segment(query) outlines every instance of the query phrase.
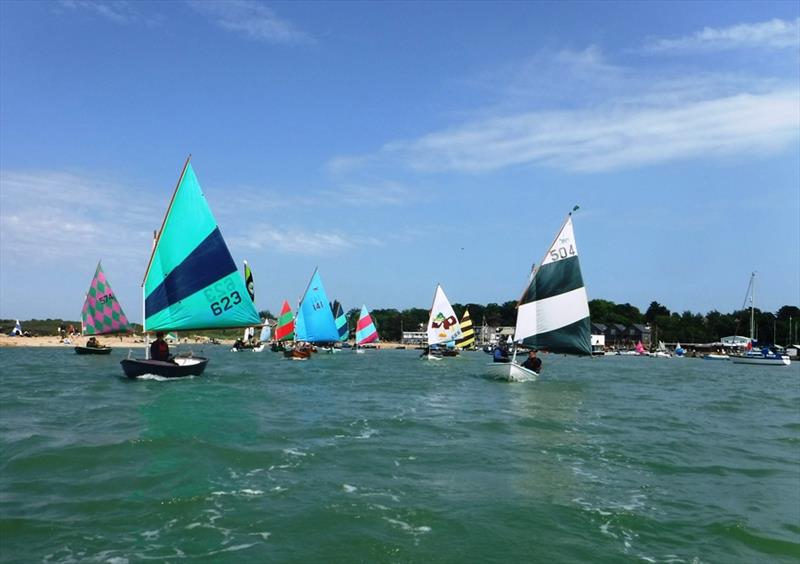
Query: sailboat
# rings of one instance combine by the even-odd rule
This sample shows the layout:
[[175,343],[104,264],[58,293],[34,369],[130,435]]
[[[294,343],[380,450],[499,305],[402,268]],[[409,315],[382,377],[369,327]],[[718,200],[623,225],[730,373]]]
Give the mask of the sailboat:
[[370,314],[365,305],[362,305],[356,325],[356,343],[355,352],[361,354],[364,352],[363,345],[379,341],[379,335]]
[[441,286],[437,284],[427,326],[427,341],[428,347],[421,357],[430,360],[440,360],[442,356],[432,353],[432,347],[458,339],[462,334],[459,322],[451,305]]
[[[339,341],[340,336],[318,269],[315,269],[299,306],[297,315],[295,319],[295,342],[322,345],[331,345]],[[297,359],[302,359],[310,357],[310,352],[296,346],[293,351],[285,351],[286,356]]]
[[[349,334],[349,329],[347,317],[341,304],[338,300],[335,300],[331,306],[336,326],[339,336],[339,342],[342,343],[347,341]],[[333,353],[339,350],[333,343],[330,347],[325,347],[326,351]]]
[[651,356],[659,358],[671,358],[672,356],[667,350],[665,345],[662,341],[658,341],[658,345],[656,350]]
[[[531,347],[559,353],[591,355],[591,336],[588,300],[581,273],[572,221],[571,212],[567,217],[553,242],[547,251],[538,269],[533,269],[527,286],[518,304],[514,341]],[[534,379],[539,375],[516,362],[516,347],[511,362],[490,364],[487,368],[488,373],[495,378],[511,381],[521,381]]]
[[[190,162],[191,154],[186,161],[155,242],[142,285],[144,302],[143,328],[145,332],[237,328],[260,324],[260,319],[205,198]],[[149,374],[165,377],[177,377],[202,374],[208,362],[206,357],[177,357],[170,361],[152,360],[149,356],[144,359],[124,359],[121,363],[125,375],[131,378]]]
[[462,333],[461,338],[457,341],[455,346],[460,350],[475,349],[475,336],[471,319],[468,309],[465,309],[464,313],[460,322],[460,326]]
[[[255,350],[259,345],[255,341],[255,327],[251,327],[244,328],[242,338],[237,340],[231,348],[231,352],[237,352],[245,350]],[[254,280],[251,268],[246,260],[243,263],[243,271],[246,288],[252,302],[255,304],[254,289]]]
[[275,331],[275,342],[270,349],[274,352],[280,352],[286,349],[284,343],[294,341],[294,316],[288,301],[285,300],[282,306],[277,323]]
[[[84,302],[81,315],[82,334],[91,336],[126,332],[130,328],[127,318],[112,289],[99,261]],[[106,355],[111,353],[112,348],[105,346],[76,346],[74,351],[78,354]]]
[[685,350],[680,344],[679,342],[678,342],[674,351],[676,357],[681,358],[679,357],[684,357],[686,351]]
[[755,284],[756,272],[752,272],[749,286],[750,316],[750,334],[746,352],[740,356],[734,355],[730,357],[731,361],[736,364],[742,364],[766,366],[789,366],[791,363],[790,356],[771,351],[769,347],[764,347],[757,350],[753,350],[753,344],[756,343],[755,332],[755,319],[754,315],[755,291]]
[[253,348],[253,352],[262,352],[266,346],[270,339],[271,329],[267,318],[265,318],[260,332],[258,340],[258,344]]

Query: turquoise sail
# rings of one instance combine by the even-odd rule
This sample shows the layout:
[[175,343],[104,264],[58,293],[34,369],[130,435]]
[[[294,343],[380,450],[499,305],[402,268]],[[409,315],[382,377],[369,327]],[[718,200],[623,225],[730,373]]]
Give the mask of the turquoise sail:
[[192,330],[249,326],[260,324],[260,319],[206,200],[188,159],[160,230],[143,282],[145,305],[144,327],[146,331]]
[[297,341],[303,341],[313,343],[333,343],[339,341],[339,335],[334,318],[321,278],[315,269],[299,307],[295,322],[295,337]]
[[332,307],[335,322],[339,335],[339,340],[343,341],[347,341],[349,334],[349,328],[347,318],[341,303],[337,300],[335,300]]

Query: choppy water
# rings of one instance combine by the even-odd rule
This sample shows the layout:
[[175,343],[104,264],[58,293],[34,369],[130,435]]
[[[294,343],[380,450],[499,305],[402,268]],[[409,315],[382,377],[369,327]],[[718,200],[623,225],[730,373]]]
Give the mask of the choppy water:
[[77,356],[69,349],[0,349],[0,561],[5,562],[377,562],[798,562],[800,555],[800,367],[763,368],[700,360],[611,357],[586,359],[545,356],[544,377],[536,383],[504,384],[480,377],[489,356],[479,352],[437,362],[419,361],[416,351],[369,351],[364,356],[345,352],[304,362],[285,361],[272,353],[230,353],[218,346],[203,351],[212,359],[204,377],[175,381],[129,381],[121,378],[122,349],[105,358]]

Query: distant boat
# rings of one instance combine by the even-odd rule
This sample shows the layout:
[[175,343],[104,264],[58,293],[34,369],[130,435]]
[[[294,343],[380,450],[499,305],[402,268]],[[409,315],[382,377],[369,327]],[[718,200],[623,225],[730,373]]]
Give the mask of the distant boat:
[[332,307],[335,322],[339,335],[339,340],[342,342],[347,341],[349,334],[349,329],[347,317],[341,304],[338,300],[335,300]]
[[765,366],[789,366],[791,361],[789,356],[772,351],[769,347],[754,348],[755,338],[755,319],[754,315],[755,291],[755,284],[756,272],[752,272],[749,286],[750,316],[750,336],[746,352],[740,356],[737,355],[731,356],[731,361],[736,364],[741,364]]
[[[295,342],[322,345],[332,345],[338,342],[340,337],[325,289],[317,268],[315,269],[300,303],[295,321]],[[301,348],[296,347],[291,351],[284,351],[286,356],[297,359],[304,359],[310,356]]]
[[[260,324],[260,319],[201,189],[188,157],[157,236],[143,282],[144,312],[143,331],[178,331],[245,327]],[[146,359],[122,359],[121,364],[126,376],[133,378],[148,374],[164,377],[178,377],[202,374],[208,362],[204,357],[175,357],[173,361],[150,360],[149,351]]]
[[356,325],[356,346],[354,350],[357,353],[363,353],[363,345],[380,341],[379,340],[379,335],[370,314],[365,305],[362,306]]
[[20,321],[17,319],[14,327],[10,333],[8,333],[8,336],[23,336],[23,332]]
[[[513,342],[521,342],[527,347],[544,349],[550,352],[586,355],[591,355],[591,336],[588,300],[581,273],[571,216],[570,212],[537,270],[533,268],[528,285],[519,302]],[[496,378],[512,381],[534,380],[538,374],[516,362],[516,347],[511,362],[503,363],[493,363],[487,367],[488,373]]]
[[468,309],[465,310],[460,323],[460,327],[462,334],[461,338],[456,342],[455,346],[459,349],[465,350],[466,349],[475,349],[475,335],[470,314]]
[[285,350],[284,343],[294,341],[294,316],[288,301],[285,300],[282,306],[277,323],[275,331],[275,342],[270,349],[274,352],[279,352]]
[[[255,341],[255,327],[250,327],[244,328],[242,339],[236,341],[230,351],[237,352],[247,350],[259,352],[263,349],[263,345]],[[255,305],[254,292],[254,279],[251,268],[246,260],[243,263],[243,269],[245,284],[251,300]]]
[[674,351],[676,357],[683,357],[685,354],[685,349],[681,347],[680,343],[678,342]]
[[454,311],[441,286],[437,284],[427,326],[427,339],[428,347],[422,357],[431,360],[439,360],[441,356],[433,353],[433,348],[440,344],[455,340],[461,337],[461,329]]
[[651,355],[658,358],[671,358],[672,356],[667,350],[665,345],[663,341],[659,341],[656,351]]
[[77,354],[86,355],[106,355],[111,353],[113,348],[90,343],[96,343],[95,335],[103,335],[126,332],[130,328],[128,320],[118,301],[102,268],[101,262],[98,262],[94,276],[92,280],[84,302],[81,314],[82,334],[86,336],[91,336],[86,346],[76,346],[74,349]]

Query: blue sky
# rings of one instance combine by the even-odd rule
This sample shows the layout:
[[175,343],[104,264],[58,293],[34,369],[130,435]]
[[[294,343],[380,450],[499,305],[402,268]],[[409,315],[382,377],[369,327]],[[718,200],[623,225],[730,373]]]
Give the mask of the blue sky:
[[539,262],[568,211],[579,203],[574,223],[588,295],[645,308],[655,299],[674,311],[730,311],[742,305],[751,270],[758,271],[757,306],[769,311],[800,302],[800,13],[797,2],[321,3],[212,2],[113,2],[69,0],[58,2],[1,2],[0,16],[0,318],[76,318],[99,258],[130,319],[141,321],[141,280],[152,243],[187,153],[237,263],[247,258],[255,274],[257,306],[277,312],[283,300],[296,301],[318,265],[329,295],[352,307],[429,307],[437,281],[453,302],[501,302],[519,297],[532,262]]

